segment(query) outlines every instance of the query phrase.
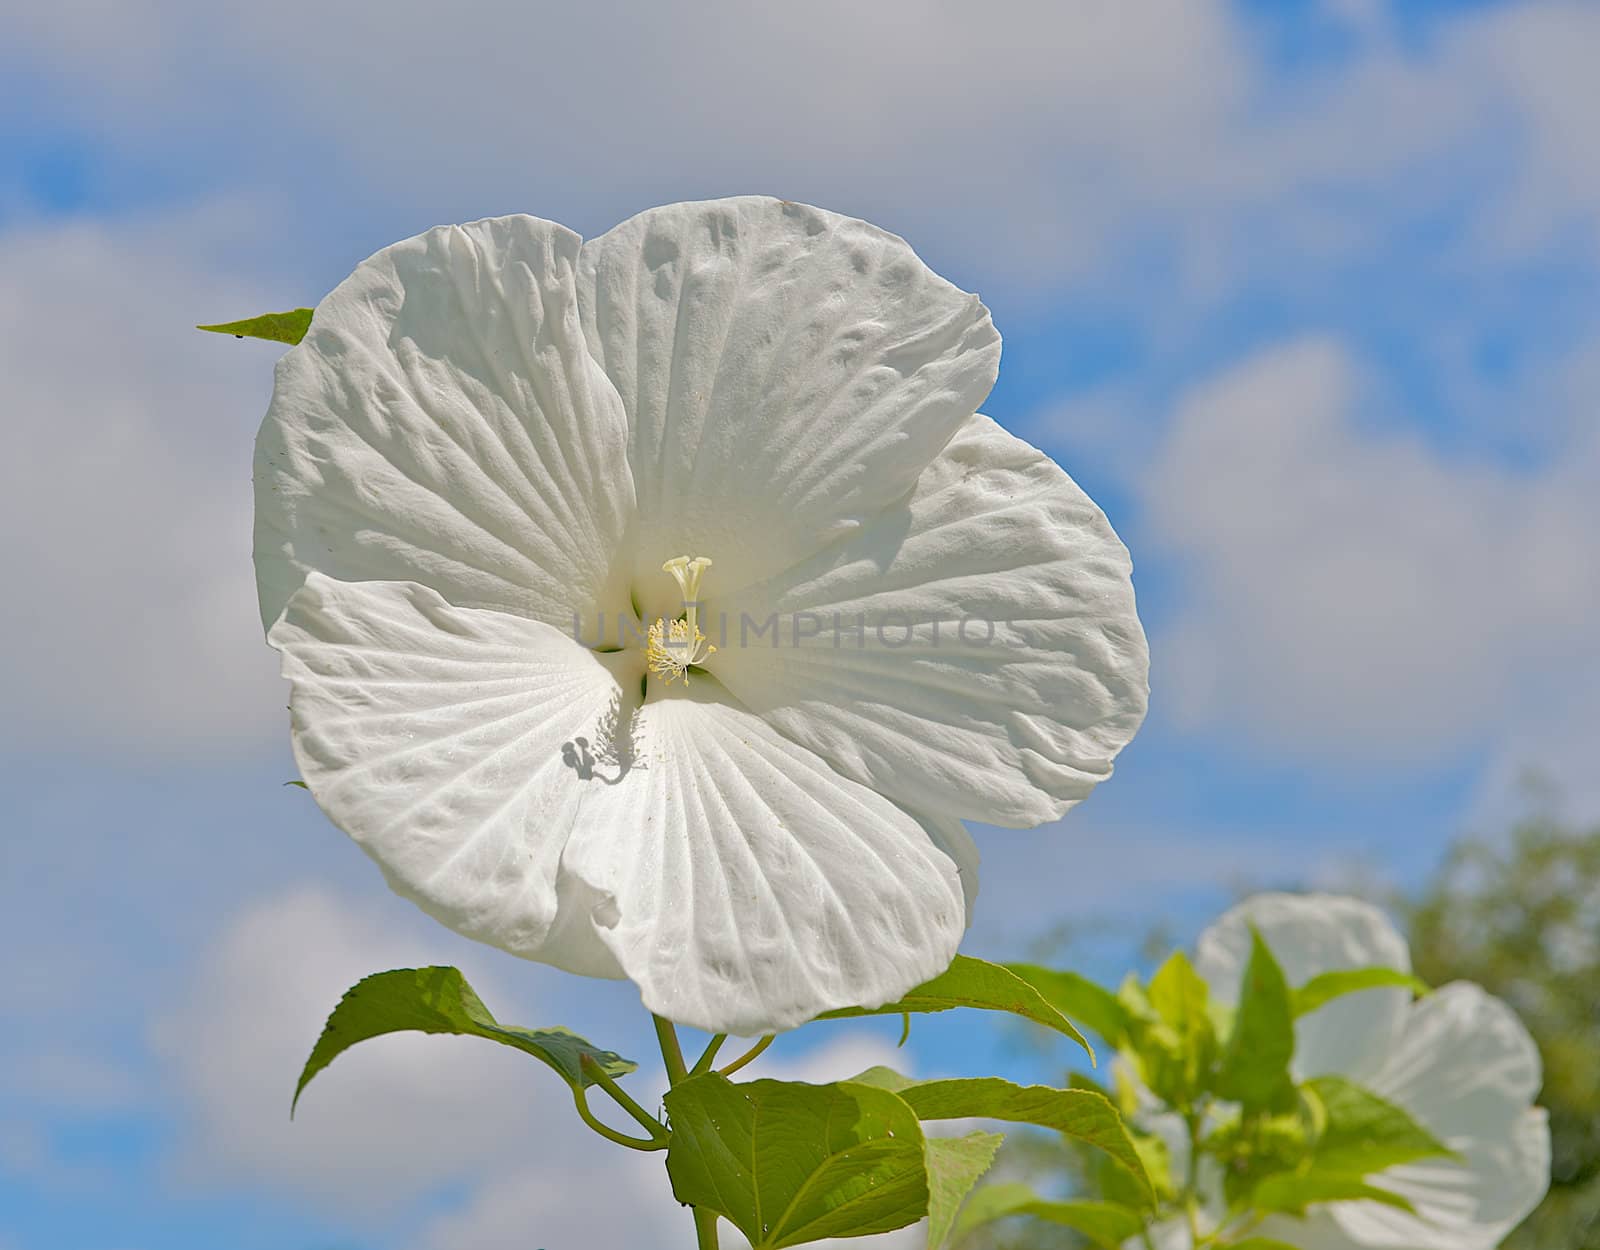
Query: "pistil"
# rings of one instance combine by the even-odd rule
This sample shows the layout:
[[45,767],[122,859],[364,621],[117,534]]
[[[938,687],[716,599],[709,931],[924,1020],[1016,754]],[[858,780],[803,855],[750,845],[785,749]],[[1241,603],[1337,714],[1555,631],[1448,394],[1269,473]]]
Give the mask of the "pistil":
[[678,584],[684,603],[683,615],[670,621],[660,617],[650,626],[647,637],[646,655],[648,671],[668,685],[681,675],[687,685],[689,667],[702,663],[715,649],[698,628],[699,587],[702,574],[713,564],[709,558],[681,556],[666,561],[662,567]]

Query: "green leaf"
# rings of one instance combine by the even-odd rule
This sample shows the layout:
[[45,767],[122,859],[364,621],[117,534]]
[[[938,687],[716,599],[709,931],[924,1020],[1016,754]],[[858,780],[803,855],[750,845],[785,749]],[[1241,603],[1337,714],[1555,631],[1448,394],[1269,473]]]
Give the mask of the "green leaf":
[[1127,1012],[1114,994],[1077,973],[1050,969],[1031,964],[1011,963],[1003,966],[1034,987],[1047,1002],[1062,1014],[1085,1025],[1114,1048],[1119,1043],[1127,1031]]
[[1208,988],[1181,950],[1171,955],[1151,980],[1146,995],[1159,1024],[1140,1039],[1141,1056],[1151,1078],[1153,1090],[1166,1102],[1186,1107],[1207,1087],[1216,1053],[1216,1034],[1210,1013]]
[[1154,1198],[1150,1180],[1120,1114],[1104,1096],[1088,1090],[1018,1085],[1000,1078],[949,1079],[915,1082],[888,1068],[873,1067],[852,1080],[893,1091],[912,1108],[920,1120],[939,1120],[977,1117],[1029,1124],[1053,1130],[1101,1149],[1133,1175],[1146,1197]]
[[1303,1214],[1308,1204],[1347,1201],[1370,1200],[1414,1214],[1414,1207],[1404,1197],[1371,1184],[1361,1174],[1318,1171],[1305,1173],[1288,1173],[1268,1177],[1256,1186],[1250,1200],[1252,1206],[1259,1211]]
[[947,1242],[961,1205],[983,1174],[988,1170],[1004,1136],[997,1133],[976,1132],[955,1138],[925,1137],[925,1157],[929,1194],[927,1250],[940,1250]]
[[1077,1071],[1070,1071],[1067,1077],[1067,1087],[1072,1088],[1089,1090],[1100,1094],[1109,1100],[1114,1102],[1111,1092],[1102,1084],[1087,1074]]
[[1372,1174],[1396,1165],[1430,1157],[1455,1156],[1453,1152],[1401,1108],[1358,1085],[1340,1077],[1326,1076],[1307,1081],[1302,1088],[1320,1102],[1325,1126],[1314,1150],[1314,1169],[1322,1171]]
[[1292,1010],[1296,1018],[1307,1014],[1346,994],[1374,988],[1403,988],[1421,996],[1430,992],[1427,984],[1411,974],[1383,967],[1366,967],[1325,972],[1312,978],[1292,993]]
[[958,954],[945,972],[908,992],[902,999],[874,1008],[847,1008],[827,1012],[819,1019],[838,1019],[880,1015],[939,1012],[960,1007],[1010,1012],[1066,1035],[1081,1044],[1093,1060],[1093,1050],[1078,1029],[1031,984],[1004,966]]
[[1268,1238],[1253,1237],[1239,1242],[1223,1243],[1222,1250],[1298,1250],[1298,1248],[1279,1240]]
[[197,329],[240,337],[254,337],[293,345],[299,343],[308,331],[313,313],[312,308],[299,308],[287,312],[271,313],[239,321],[218,324],[198,325]]
[[754,1250],[775,1250],[829,1237],[859,1236],[906,1227],[929,1213],[929,1192],[923,1134],[914,1112],[885,1088],[846,1082],[818,1085],[763,1080],[736,1084],[713,1072],[681,1080],[664,1096],[672,1130],[666,1165],[678,1201],[707,1208],[727,1218],[746,1235]]
[[1252,928],[1252,951],[1243,977],[1235,1020],[1217,1077],[1216,1092],[1223,1097],[1240,1102],[1247,1111],[1276,1107],[1292,1096],[1292,1082],[1288,1071],[1295,1043],[1290,991],[1281,968],[1259,933]]
[[1182,950],[1174,952],[1151,979],[1147,992],[1150,1003],[1160,1018],[1183,1035],[1210,1031],[1208,987],[1196,972]]
[[1023,1183],[1005,1183],[986,1186],[975,1195],[962,1212],[956,1226],[955,1240],[959,1245],[960,1240],[982,1225],[1013,1216],[1026,1215],[1071,1228],[1103,1250],[1118,1250],[1128,1240],[1139,1235],[1144,1225],[1143,1219],[1137,1211],[1114,1203],[1082,1200],[1054,1201],[1041,1198]]
[[391,1033],[408,1031],[481,1037],[522,1051],[546,1063],[575,1089],[594,1083],[582,1066],[586,1056],[613,1079],[634,1071],[637,1065],[562,1028],[532,1030],[499,1024],[456,968],[444,966],[400,969],[368,976],[347,991],[330,1016],[300,1075],[291,1109],[291,1116],[305,1087],[342,1052],[361,1041]]

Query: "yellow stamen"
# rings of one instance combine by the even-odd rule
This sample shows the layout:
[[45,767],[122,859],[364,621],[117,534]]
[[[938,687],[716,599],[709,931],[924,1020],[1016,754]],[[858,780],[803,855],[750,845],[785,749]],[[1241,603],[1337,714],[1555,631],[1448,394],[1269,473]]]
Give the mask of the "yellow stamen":
[[660,617],[650,626],[647,637],[646,659],[649,672],[668,684],[680,676],[688,683],[687,670],[717,650],[699,630],[697,621],[699,584],[704,571],[713,564],[709,558],[680,556],[665,562],[662,568],[676,579],[684,600],[684,611],[681,618],[670,621]]

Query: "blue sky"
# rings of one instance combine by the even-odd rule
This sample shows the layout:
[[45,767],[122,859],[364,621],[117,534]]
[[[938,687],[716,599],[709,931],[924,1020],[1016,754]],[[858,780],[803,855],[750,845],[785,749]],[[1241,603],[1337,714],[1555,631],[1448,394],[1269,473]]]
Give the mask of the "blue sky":
[[[17,954],[0,1018],[0,1250],[418,1250],[683,1244],[655,1160],[606,1160],[537,1071],[463,1041],[391,1038],[325,1074],[291,1127],[286,1095],[321,1017],[347,982],[385,965],[458,961],[505,1019],[567,1024],[645,1060],[651,1049],[630,987],[578,981],[462,942],[414,914],[294,788],[274,662],[259,638],[248,559],[250,442],[271,387],[272,346],[195,335],[192,323],[313,302],[370,251],[438,222],[531,211],[592,235],[641,208],[679,198],[766,191],[864,216],[907,236],[935,269],[984,296],[1006,341],[1000,381],[985,410],[1052,453],[1105,507],[1130,547],[1153,654],[1151,718],[1107,785],[1057,826],[1025,833],[979,829],[984,885],[968,951],[1006,957],[1066,921],[1088,971],[1114,977],[1154,922],[1191,936],[1242,884],[1338,882],[1355,869],[1413,882],[1459,832],[1503,825],[1529,767],[1555,780],[1574,816],[1600,815],[1593,759],[1600,746],[1600,498],[1600,138],[1600,11],[1585,3],[1161,2],[748,6],[702,0],[626,5],[325,6],[301,0],[231,11],[181,0],[56,11],[0,3],[0,402],[11,443],[0,465],[0,686],[11,714],[0,731],[0,935]],[[922,1023],[899,1062],[920,1072],[1052,1073],[989,1021]],[[771,1072],[841,1076],[890,1055],[892,1028],[841,1026],[779,1047]]]

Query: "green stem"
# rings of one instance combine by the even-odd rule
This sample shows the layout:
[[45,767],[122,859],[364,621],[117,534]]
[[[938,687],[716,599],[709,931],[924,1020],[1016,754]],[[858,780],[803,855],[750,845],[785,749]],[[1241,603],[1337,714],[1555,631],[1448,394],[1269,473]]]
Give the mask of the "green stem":
[[657,1136],[647,1140],[633,1138],[610,1127],[594,1116],[587,1103],[586,1092],[580,1087],[574,1087],[574,1100],[579,1116],[588,1127],[601,1136],[619,1145],[643,1152],[651,1152],[667,1148],[665,1136]]
[[697,1250],[719,1250],[719,1243],[716,1214],[704,1208],[696,1207],[691,1209],[695,1224],[697,1243]]
[[659,1140],[664,1146],[668,1135],[663,1125],[625,1091],[616,1082],[595,1060],[585,1053],[580,1060],[584,1073],[590,1077],[626,1112],[650,1134],[652,1140]]
[[746,1053],[722,1068],[718,1069],[719,1075],[728,1076],[744,1068],[766,1050],[775,1041],[775,1035],[768,1035],[763,1037]]
[[1201,1116],[1191,1109],[1185,1116],[1189,1148],[1183,1197],[1192,1250],[1199,1250],[1202,1240],[1199,1217],[1198,1184],[1200,1130]]
[[[668,1077],[669,1087],[674,1086],[688,1078],[689,1074],[674,1025],[660,1016],[653,1016],[655,1028]],[[698,1250],[718,1250],[717,1213],[701,1207],[691,1206],[691,1213],[694,1219]]]
[[674,1086],[686,1078],[688,1071],[674,1025],[669,1021],[659,1016],[653,1016],[654,1025],[667,1073],[669,1086]]
[[727,1039],[727,1034],[719,1034],[713,1036],[703,1052],[691,1070],[691,1075],[698,1075],[709,1071],[719,1051]]

